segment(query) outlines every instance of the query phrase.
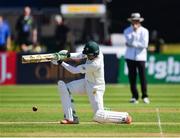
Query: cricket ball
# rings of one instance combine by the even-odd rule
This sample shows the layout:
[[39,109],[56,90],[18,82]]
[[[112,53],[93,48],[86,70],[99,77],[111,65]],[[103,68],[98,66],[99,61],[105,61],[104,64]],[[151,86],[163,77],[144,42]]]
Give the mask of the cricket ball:
[[33,106],[32,109],[35,113],[38,109],[36,106]]

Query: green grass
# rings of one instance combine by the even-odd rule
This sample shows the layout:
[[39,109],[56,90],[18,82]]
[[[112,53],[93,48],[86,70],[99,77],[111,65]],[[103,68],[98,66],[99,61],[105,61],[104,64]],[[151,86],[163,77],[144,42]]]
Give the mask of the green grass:
[[[129,85],[106,85],[106,91],[104,97],[105,108],[106,107],[116,111],[126,111],[130,113],[133,118],[133,122],[131,125],[121,124],[99,124],[92,121],[93,114],[88,99],[86,95],[75,95],[74,97],[77,113],[80,119],[80,124],[76,125],[62,125],[57,122],[63,118],[62,108],[60,102],[60,98],[58,94],[56,85],[27,85],[5,86],[0,86],[0,137],[40,137],[38,136],[45,137],[69,137],[104,137],[102,136],[111,137],[167,137],[180,136],[180,85],[174,85],[149,85],[149,93],[151,101],[149,105],[144,104],[141,100],[139,104],[134,105],[127,102],[131,96],[129,90]],[[38,112],[33,112],[32,109],[33,105],[38,107]],[[160,124],[158,124],[158,113],[160,117]],[[162,133],[160,133],[160,126],[162,129]]]

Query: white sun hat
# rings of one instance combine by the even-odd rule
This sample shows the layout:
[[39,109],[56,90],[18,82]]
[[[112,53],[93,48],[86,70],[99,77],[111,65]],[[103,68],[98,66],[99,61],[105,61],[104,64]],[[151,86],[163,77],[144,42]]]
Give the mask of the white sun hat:
[[132,21],[136,20],[134,21],[139,21],[140,22],[144,21],[144,18],[141,17],[140,13],[132,13],[130,18],[128,18],[128,21],[132,22]]

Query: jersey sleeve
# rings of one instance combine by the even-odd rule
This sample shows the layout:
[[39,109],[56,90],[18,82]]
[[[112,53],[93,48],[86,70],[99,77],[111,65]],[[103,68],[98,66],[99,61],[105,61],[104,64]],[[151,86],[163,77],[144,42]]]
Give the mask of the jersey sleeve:
[[5,23],[6,31],[6,38],[10,37],[11,33],[10,28],[8,23]]
[[86,55],[79,52],[80,53],[70,53],[70,58],[73,59],[83,59],[88,57]]
[[130,28],[126,28],[128,29],[125,29],[123,33],[125,37],[127,45],[128,43],[130,46],[133,40],[133,38],[130,32]]
[[76,74],[81,73],[79,69],[78,68],[64,62],[63,61],[61,65],[67,70],[73,74]]
[[135,41],[131,44],[138,48],[147,48],[148,47],[149,37],[149,32],[146,30],[145,29],[141,35],[140,41]]
[[73,74],[77,74],[80,73],[84,74],[90,72],[92,72],[98,69],[98,65],[97,67],[96,63],[84,64],[80,65],[76,67],[70,65],[64,62],[63,61],[61,65],[67,70]]

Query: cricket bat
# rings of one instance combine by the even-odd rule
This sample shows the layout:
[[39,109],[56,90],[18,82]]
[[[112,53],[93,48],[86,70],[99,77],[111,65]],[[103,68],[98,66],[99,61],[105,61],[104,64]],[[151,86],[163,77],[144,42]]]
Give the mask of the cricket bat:
[[27,55],[23,55],[22,58],[22,63],[24,64],[33,63],[48,62],[52,61],[53,60],[63,60],[67,58],[67,54],[55,53],[50,53],[48,54],[41,54]]

